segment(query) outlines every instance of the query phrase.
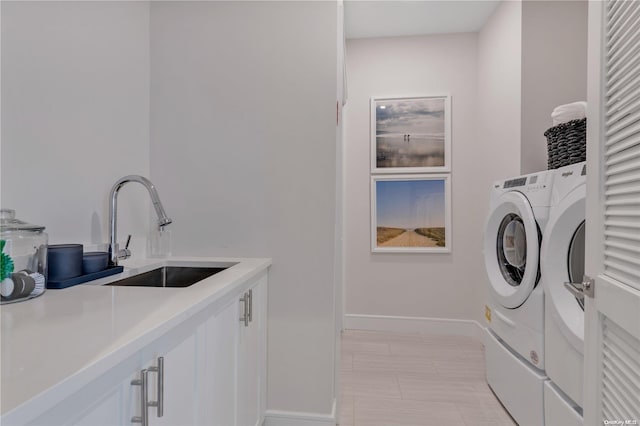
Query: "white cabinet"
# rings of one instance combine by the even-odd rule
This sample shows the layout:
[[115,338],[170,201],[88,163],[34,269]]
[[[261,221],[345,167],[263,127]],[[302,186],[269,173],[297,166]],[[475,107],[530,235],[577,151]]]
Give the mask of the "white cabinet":
[[237,327],[240,315],[236,297],[220,312],[209,318],[205,323],[202,337],[205,341],[204,350],[204,370],[202,384],[200,388],[201,420],[197,424],[216,426],[231,426],[236,424],[236,406],[235,383],[238,363],[237,356]]
[[[74,425],[111,426],[121,422],[120,416],[121,412],[119,409],[121,401],[121,387],[117,387],[98,400],[94,406],[90,408],[85,412],[81,414],[79,418],[70,423]],[[50,416],[49,418],[42,419],[41,424],[52,424]]]
[[[164,353],[163,359],[164,381],[163,410],[163,417],[157,417],[153,415],[156,410],[152,407],[150,425],[167,426],[173,426],[183,424],[195,425],[197,385],[198,374],[196,361],[197,347],[196,336],[194,332],[184,341],[177,346]],[[150,392],[156,401],[159,399],[156,392]]]
[[[144,349],[137,356],[136,369],[122,383],[124,390],[123,424],[130,425],[143,424],[143,416],[147,415],[146,424],[156,426],[186,424],[195,424],[197,402],[196,398],[197,374],[197,328],[179,326]],[[143,395],[143,387],[146,387],[146,395]],[[134,423],[133,418],[137,418]]]
[[238,328],[238,349],[237,402],[237,426],[258,426],[262,424],[264,413],[266,385],[266,293],[267,283],[266,276],[245,292],[248,322],[241,321]]
[[[146,409],[147,425],[154,426],[196,425],[197,391],[197,332],[191,327],[180,327],[164,336],[131,358],[106,373],[103,377],[88,385],[78,393],[36,420],[32,425],[57,425],[98,426],[131,425],[142,424],[142,410]],[[145,369],[147,394],[143,402],[141,380]],[[157,402],[162,402],[162,416],[159,416]],[[162,392],[158,392],[161,378],[163,383]],[[139,417],[138,422],[131,422],[134,417]],[[185,328],[192,329],[185,333]],[[159,359],[163,360],[160,367]]]
[[34,426],[68,425],[81,426],[87,425],[96,426],[130,425],[125,415],[126,407],[125,401],[128,397],[129,391],[129,384],[136,374],[137,360],[129,359],[106,373],[98,379],[86,385],[79,391],[64,400],[49,410],[33,419],[23,422],[9,422],[8,425],[16,424]]
[[[35,419],[22,424],[47,426],[54,425],[88,426],[139,425],[145,408],[148,426],[204,425],[211,426],[258,426],[262,424],[266,407],[266,349],[267,277],[266,273],[238,286],[236,291],[186,319],[142,349],[85,386],[77,392]],[[147,394],[143,399],[141,379],[145,369]],[[162,416],[158,411],[158,401],[162,406]],[[239,301],[250,294],[250,301]],[[162,381],[162,392],[158,385]]]
[[204,336],[206,340],[205,353],[204,383],[201,387],[200,410],[199,424],[219,426],[253,426],[262,424],[266,407],[266,351],[267,277],[265,275],[250,284],[228,305],[220,312],[209,318],[205,324]]

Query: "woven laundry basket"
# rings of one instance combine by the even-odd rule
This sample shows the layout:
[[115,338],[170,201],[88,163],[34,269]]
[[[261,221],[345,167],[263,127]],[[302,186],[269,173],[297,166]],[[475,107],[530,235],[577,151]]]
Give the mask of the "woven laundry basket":
[[547,138],[548,158],[548,169],[554,169],[586,160],[586,118],[574,120],[549,128],[543,135]]

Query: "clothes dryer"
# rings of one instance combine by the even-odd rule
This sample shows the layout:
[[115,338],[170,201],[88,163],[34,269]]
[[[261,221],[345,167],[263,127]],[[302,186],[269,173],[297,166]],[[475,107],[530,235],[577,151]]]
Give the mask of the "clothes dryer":
[[544,383],[547,379],[544,370],[544,294],[540,279],[540,246],[544,238],[549,211],[554,171],[545,171],[494,183],[491,193],[490,212],[485,228],[483,248],[485,264],[489,283],[489,296],[485,311],[487,329],[485,342],[487,382],[515,420],[522,425],[541,425],[544,421]]
[[545,362],[547,375],[557,389],[555,392],[549,391],[545,392],[546,424],[558,424],[568,418],[581,418],[583,400],[584,304],[581,293],[576,294],[568,283],[581,283],[583,279],[585,259],[585,210],[586,188],[586,165],[584,162],[556,169],[554,180],[549,218],[541,251],[541,273],[545,294]]

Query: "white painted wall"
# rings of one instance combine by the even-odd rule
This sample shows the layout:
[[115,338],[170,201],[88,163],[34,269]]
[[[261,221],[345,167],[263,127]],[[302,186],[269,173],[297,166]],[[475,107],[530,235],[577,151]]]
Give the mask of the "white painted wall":
[[[485,150],[484,165],[475,167],[482,182],[482,188],[480,192],[483,202],[477,210],[485,219],[488,214],[489,192],[493,181],[519,175],[520,171],[521,145],[521,107],[522,99],[521,84],[522,44],[521,40],[522,28],[522,3],[518,1],[503,1],[478,35],[478,80],[477,141]],[[477,315],[483,314],[484,304],[487,299],[487,278],[484,265],[474,288],[473,298],[477,301],[473,311]],[[483,233],[484,221],[480,225]]]
[[587,58],[587,16],[588,2],[584,0],[572,1],[526,1],[522,3],[522,109],[521,170],[523,174],[547,169],[547,148],[544,133],[552,124],[551,113],[556,106],[572,102],[586,100]]
[[[334,308],[334,249],[336,193],[336,4],[331,2],[181,3],[111,2],[2,2],[2,23],[2,206],[16,209],[20,218],[47,226],[51,243],[74,242],[93,244],[107,241],[108,192],[117,178],[130,173],[151,175],[169,214],[175,221],[172,227],[174,254],[264,256],[275,258],[270,282],[269,409],[287,411],[331,414],[334,392],[335,313]],[[134,256],[144,253],[149,214],[145,189],[130,184],[120,194],[119,236],[134,232]]]
[[273,412],[331,413],[334,396],[334,225],[336,202],[336,2],[154,2],[151,8],[151,176],[161,190],[167,211],[173,216],[173,254],[264,256],[273,257],[269,286],[269,373],[268,408]]
[[[489,191],[494,180],[520,174],[521,160],[522,56],[522,2],[502,2],[479,33],[444,36],[404,37],[348,41],[347,51],[349,102],[345,111],[345,191],[347,195],[345,207],[345,262],[346,314],[481,320],[486,292],[486,274],[483,263],[482,246],[484,223],[488,211]],[[452,138],[453,253],[449,255],[423,255],[371,254],[369,247],[369,97],[374,96],[433,93],[448,92],[452,94]]]
[[[336,91],[337,107],[336,146],[336,176],[335,180],[336,188],[335,222],[334,283],[334,328],[335,332],[334,341],[334,394],[339,396],[340,390],[341,361],[342,355],[341,339],[343,327],[344,307],[344,195],[344,108],[347,96],[346,90],[345,37],[345,27],[344,4],[342,0],[337,1],[337,28],[336,41],[337,47],[336,74],[337,80]],[[340,414],[340,398],[336,400],[336,412]]]
[[[127,174],[149,175],[149,5],[142,2],[18,2],[2,1],[2,92],[1,207],[16,209],[18,217],[29,222],[46,226],[50,243],[75,243],[96,244],[108,241],[108,195],[111,187],[118,178]],[[120,204],[120,237],[132,233],[141,239],[147,235],[148,210],[146,190],[132,187],[123,189]],[[132,242],[132,250],[144,253],[144,240]]]
[[[348,89],[349,99],[345,111],[345,301],[347,315],[372,315],[464,319],[479,319],[479,303],[472,296],[484,273],[481,252],[482,231],[488,200],[487,161],[491,161],[491,168],[498,168],[502,159],[495,159],[478,138],[476,121],[478,112],[477,81],[477,35],[473,33],[451,35],[347,40]],[[370,247],[369,108],[371,96],[427,95],[434,93],[450,93],[452,97],[452,254],[407,254],[371,253]]]

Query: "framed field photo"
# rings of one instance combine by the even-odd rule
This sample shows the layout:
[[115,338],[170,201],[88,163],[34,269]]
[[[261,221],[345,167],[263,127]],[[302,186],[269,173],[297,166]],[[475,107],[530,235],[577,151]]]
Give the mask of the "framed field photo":
[[448,172],[451,168],[451,99],[449,95],[431,96],[392,98],[381,98],[375,97],[371,99],[371,173],[417,173]]
[[409,253],[414,252],[437,253],[447,253],[451,251],[451,215],[450,178],[448,174],[421,175],[380,175],[371,177],[371,240],[373,252],[390,252]]

